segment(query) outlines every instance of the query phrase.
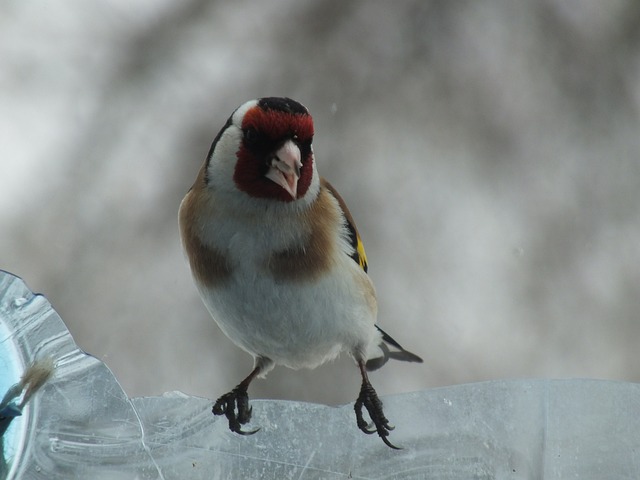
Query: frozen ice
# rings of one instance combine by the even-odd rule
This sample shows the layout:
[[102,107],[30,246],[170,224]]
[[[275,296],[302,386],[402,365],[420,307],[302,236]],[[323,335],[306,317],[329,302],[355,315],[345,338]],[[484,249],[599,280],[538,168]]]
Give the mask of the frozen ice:
[[256,435],[240,436],[229,432],[225,420],[211,415],[211,400],[173,392],[157,397],[129,399],[105,364],[78,349],[62,321],[44,297],[32,293],[18,277],[0,271],[0,398],[33,360],[50,357],[55,361],[55,372],[4,434],[4,474],[7,478],[88,479],[386,479],[565,479],[640,478],[640,384],[592,380],[512,380],[460,385],[384,397],[386,414],[396,426],[391,440],[404,448],[397,452],[386,447],[375,435],[363,435],[356,427],[352,405],[333,407],[307,403],[253,399],[253,426],[262,428]]

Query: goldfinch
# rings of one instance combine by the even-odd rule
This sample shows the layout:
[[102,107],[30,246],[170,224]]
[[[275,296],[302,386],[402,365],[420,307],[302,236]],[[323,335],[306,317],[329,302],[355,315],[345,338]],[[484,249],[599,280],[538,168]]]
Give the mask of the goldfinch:
[[[367,258],[353,219],[340,195],[327,181],[318,175],[312,144],[314,132],[313,120],[306,107],[288,98],[269,97],[246,102],[235,110],[215,138],[193,185],[181,203],[179,213],[181,238],[197,289],[207,309],[224,333],[238,346],[254,357],[254,369],[234,389],[217,400],[212,410],[215,415],[225,415],[231,431],[241,434],[252,434],[258,430],[242,430],[251,418],[247,389],[254,378],[263,377],[278,364],[294,369],[316,367],[345,351],[355,360],[362,377],[361,391],[355,403],[357,426],[365,433],[377,433],[388,447],[397,448],[387,439],[392,428],[383,411],[383,406],[368,378],[367,371],[379,368],[390,358],[412,362],[422,362],[421,358],[405,349],[376,325],[377,305],[374,287],[367,273]],[[369,426],[363,415],[363,406],[372,422]]]

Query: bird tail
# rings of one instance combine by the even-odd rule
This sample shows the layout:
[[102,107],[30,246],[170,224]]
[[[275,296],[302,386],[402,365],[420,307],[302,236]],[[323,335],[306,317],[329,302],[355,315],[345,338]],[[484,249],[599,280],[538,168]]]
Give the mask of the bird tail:
[[[404,349],[399,343],[384,331],[380,327],[376,325],[382,336],[382,341],[379,345],[383,356],[370,359],[366,362],[366,369],[369,371],[377,370],[387,363],[389,359],[393,359],[401,361],[413,362],[418,363],[422,363],[423,359],[417,355]],[[388,345],[390,345],[398,350],[391,351]]]

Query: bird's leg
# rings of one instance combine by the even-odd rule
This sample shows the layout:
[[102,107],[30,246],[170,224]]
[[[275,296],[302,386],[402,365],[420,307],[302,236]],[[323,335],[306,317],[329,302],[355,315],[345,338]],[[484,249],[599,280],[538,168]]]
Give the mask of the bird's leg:
[[218,398],[212,409],[213,415],[225,415],[229,423],[229,429],[234,432],[243,435],[249,435],[257,432],[259,428],[249,431],[242,431],[241,426],[249,422],[251,417],[252,409],[249,405],[247,390],[250,383],[261,372],[261,368],[258,364],[247,377],[230,392],[225,394]]
[[[385,416],[383,410],[383,405],[368,378],[364,361],[358,361],[358,365],[362,376],[362,384],[360,392],[354,406],[358,426],[360,430],[367,434],[377,433],[386,445],[394,449],[399,449],[388,440],[389,433],[394,427],[390,425],[388,420]],[[371,428],[363,417],[363,406],[365,407],[370,417],[375,428]]]

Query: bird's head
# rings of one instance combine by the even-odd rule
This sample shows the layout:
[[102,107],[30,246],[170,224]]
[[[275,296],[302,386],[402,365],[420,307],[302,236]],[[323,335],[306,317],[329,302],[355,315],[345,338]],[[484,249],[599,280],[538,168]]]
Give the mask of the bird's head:
[[252,198],[272,200],[288,203],[303,199],[320,184],[316,170],[312,146],[314,130],[312,118],[305,106],[288,98],[270,97],[246,102],[235,111],[214,140],[206,162],[205,182],[220,191],[240,191]]

